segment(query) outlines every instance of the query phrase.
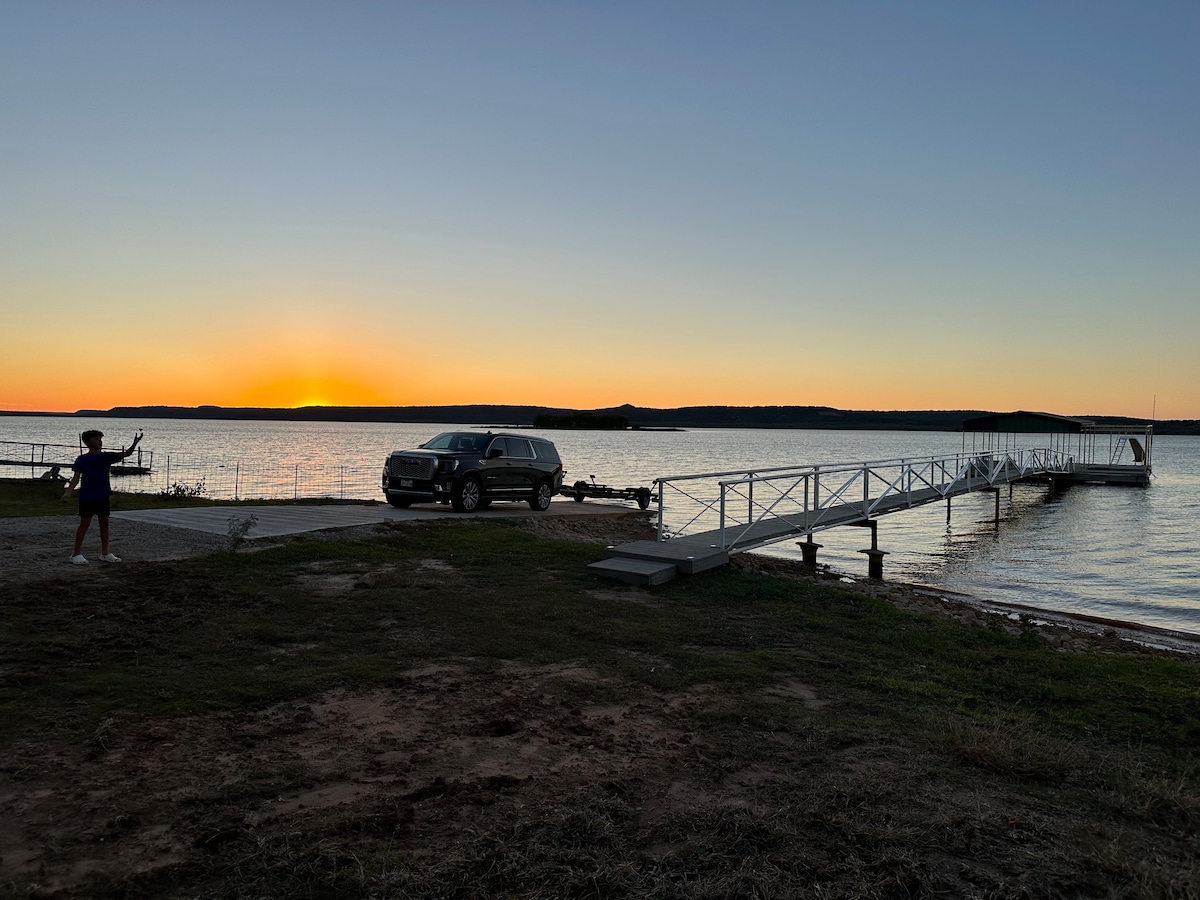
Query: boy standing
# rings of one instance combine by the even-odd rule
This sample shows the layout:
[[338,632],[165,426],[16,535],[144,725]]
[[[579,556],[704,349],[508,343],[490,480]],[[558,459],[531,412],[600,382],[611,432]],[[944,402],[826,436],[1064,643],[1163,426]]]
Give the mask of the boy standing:
[[82,441],[88,448],[88,453],[79,456],[72,466],[73,475],[62,497],[66,501],[82,478],[82,486],[79,492],[79,512],[80,522],[76,532],[73,555],[70,562],[81,566],[89,561],[81,554],[83,541],[93,516],[98,516],[101,542],[101,560],[108,562],[119,562],[120,558],[109,552],[109,524],[111,487],[110,482],[110,468],[114,463],[131,455],[142,438],[141,431],[136,435],[128,449],[120,453],[102,453],[103,433],[96,430],[82,432]]

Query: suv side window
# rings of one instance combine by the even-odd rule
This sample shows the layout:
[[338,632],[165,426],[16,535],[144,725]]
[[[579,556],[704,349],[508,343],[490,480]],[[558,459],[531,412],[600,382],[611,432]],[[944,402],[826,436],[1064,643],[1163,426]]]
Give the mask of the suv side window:
[[508,449],[507,456],[518,459],[533,459],[534,455],[529,441],[521,438],[508,437],[506,438]]
[[557,463],[560,461],[557,453],[553,445],[546,441],[538,440],[533,440],[532,443],[537,459],[543,461]]

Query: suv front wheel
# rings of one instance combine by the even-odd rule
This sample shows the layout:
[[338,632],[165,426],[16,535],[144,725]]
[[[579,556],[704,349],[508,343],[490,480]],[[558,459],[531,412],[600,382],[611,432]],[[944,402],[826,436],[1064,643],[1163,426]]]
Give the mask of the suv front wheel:
[[451,494],[451,502],[455,512],[472,512],[481,506],[482,494],[482,488],[480,482],[475,477],[467,477],[455,485]]
[[541,512],[549,509],[553,494],[553,488],[548,480],[542,479],[537,485],[533,496],[528,500],[528,504],[532,510]]

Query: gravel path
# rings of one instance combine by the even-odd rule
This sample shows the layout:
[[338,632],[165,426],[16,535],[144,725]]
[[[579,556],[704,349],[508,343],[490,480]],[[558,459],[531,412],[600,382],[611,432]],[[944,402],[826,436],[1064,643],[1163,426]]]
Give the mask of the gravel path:
[[[94,520],[84,541],[83,554],[91,562],[86,566],[71,565],[70,558],[78,518],[71,516],[0,518],[0,580],[9,583],[36,580],[57,575],[83,575],[106,564],[99,561],[100,545],[98,525]],[[124,560],[152,561],[175,559],[211,552],[228,546],[228,538],[185,529],[113,520],[110,525],[110,550]]]
[[[13,584],[58,576],[83,577],[109,564],[99,561],[100,550],[98,525],[94,520],[84,542],[83,555],[89,559],[89,565],[79,566],[69,563],[78,518],[74,516],[0,518],[0,583]],[[186,558],[229,548],[229,536],[112,517],[110,521],[110,550],[126,563]],[[546,536],[603,543],[620,543],[653,536],[648,514],[631,511],[622,515],[585,515],[528,517],[520,520],[522,526]],[[383,525],[366,525],[309,532],[296,536],[308,540],[369,537],[391,527],[403,527],[402,523]],[[252,540],[247,547],[262,547],[294,539],[290,536]]]

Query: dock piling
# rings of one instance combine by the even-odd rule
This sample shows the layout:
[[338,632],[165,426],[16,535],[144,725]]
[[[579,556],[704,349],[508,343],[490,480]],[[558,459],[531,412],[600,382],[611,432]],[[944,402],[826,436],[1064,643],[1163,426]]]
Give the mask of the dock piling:
[[887,555],[887,551],[875,549],[868,549],[859,551],[868,556],[868,579],[872,580],[883,581],[883,557]]
[[817,567],[817,552],[823,545],[814,542],[810,532],[806,537],[805,541],[796,543],[801,548],[802,556],[802,564],[805,568],[815,571]]
[[865,527],[869,527],[871,532],[871,548],[858,551],[868,556],[868,579],[883,581],[883,557],[887,555],[887,551],[883,551],[878,548],[877,531],[877,520],[865,520],[853,524]]
[[1000,522],[1000,487],[992,487],[984,489],[988,492],[992,493],[994,497],[994,525],[998,527]]

